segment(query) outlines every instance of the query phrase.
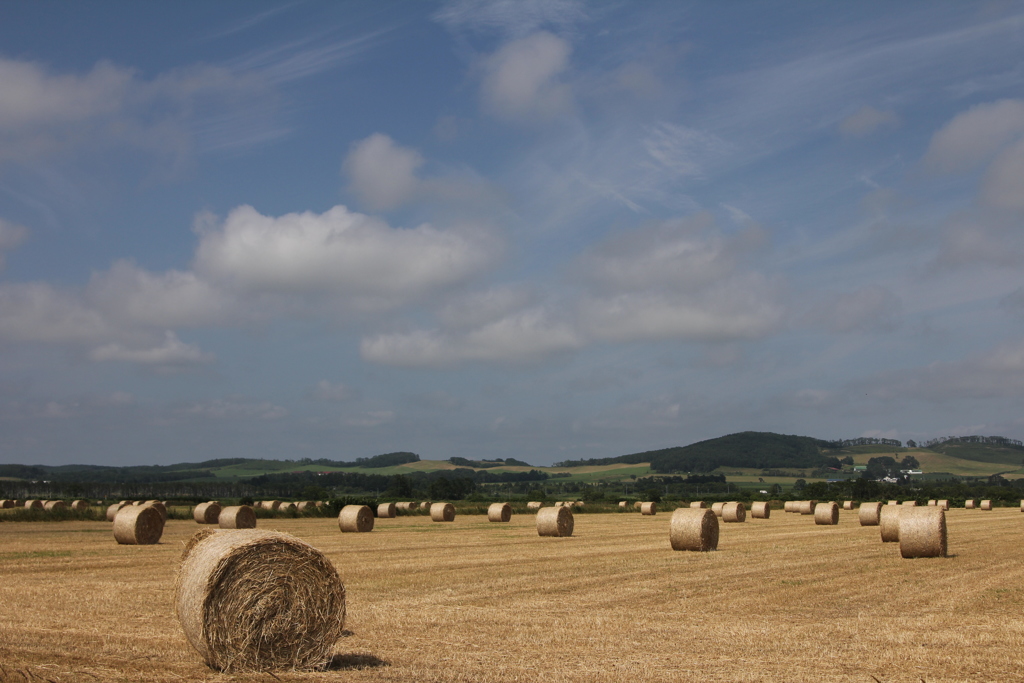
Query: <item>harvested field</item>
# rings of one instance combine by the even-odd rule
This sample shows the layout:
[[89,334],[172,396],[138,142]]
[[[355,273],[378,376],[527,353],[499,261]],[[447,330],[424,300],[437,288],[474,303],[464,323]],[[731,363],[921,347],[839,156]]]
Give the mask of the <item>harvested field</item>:
[[[341,573],[348,593],[346,627],[331,668],[323,673],[275,673],[280,681],[596,682],[643,681],[829,681],[886,682],[1020,680],[1019,652],[1024,645],[1024,545],[1004,541],[1018,534],[1022,516],[1016,507],[985,512],[954,509],[947,513],[950,558],[903,560],[896,545],[880,543],[877,527],[861,527],[855,512],[841,512],[838,526],[817,526],[805,516],[781,515],[753,524],[722,524],[716,553],[676,553],[669,545],[669,516],[595,514],[578,516],[572,538],[539,538],[532,515],[517,515],[507,524],[491,524],[484,515],[458,514],[451,524],[435,524],[426,515],[379,519],[372,534],[339,534],[332,518],[264,519],[259,526],[293,534],[325,553]],[[174,575],[183,544],[197,529],[195,521],[170,519],[158,546],[118,546],[107,522],[7,523],[0,525],[0,570],[0,681],[24,679],[19,670],[50,681],[274,681],[268,674],[230,676],[214,673],[189,647],[173,613]],[[404,561],[379,568],[398,551]],[[628,615],[643,615],[640,629]]]

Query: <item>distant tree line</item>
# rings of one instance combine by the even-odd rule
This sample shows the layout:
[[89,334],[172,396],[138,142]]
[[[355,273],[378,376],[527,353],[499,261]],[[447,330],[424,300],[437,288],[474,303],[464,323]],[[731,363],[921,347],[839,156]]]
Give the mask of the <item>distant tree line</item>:
[[902,442],[894,439],[867,437],[861,437],[853,439],[838,440],[826,442],[829,449],[845,448],[855,446],[876,445],[882,445],[894,447],[902,447]]
[[954,436],[940,437],[923,442],[922,445],[927,448],[932,448],[951,443],[960,443],[991,444],[1016,448],[1020,449],[1024,449],[1024,444],[1022,441],[999,436],[975,436]]

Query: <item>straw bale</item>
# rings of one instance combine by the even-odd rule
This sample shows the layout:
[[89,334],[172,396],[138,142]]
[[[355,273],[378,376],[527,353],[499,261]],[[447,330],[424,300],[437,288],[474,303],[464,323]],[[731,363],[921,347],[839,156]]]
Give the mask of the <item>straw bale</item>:
[[890,500],[886,503],[889,505],[898,505],[899,503],[899,501],[895,500]]
[[1021,512],[1024,512],[1024,499],[1022,499],[1021,502]]
[[657,506],[656,502],[650,501],[646,502],[643,502],[641,506],[641,515],[653,516],[657,514]]
[[113,531],[114,537],[118,544],[127,545],[148,545],[158,543],[162,535],[164,527],[164,520],[157,509],[151,506],[139,505],[123,506],[116,514],[113,523]]
[[66,509],[67,505],[63,501],[59,500],[53,500],[47,501],[44,505],[44,509],[48,511],[61,510]]
[[444,502],[432,503],[430,509],[430,515],[433,522],[453,522],[455,518],[455,509],[453,504]]
[[897,505],[886,505],[881,508],[879,519],[879,523],[881,538],[882,542],[899,542],[899,521],[902,509],[910,509]]
[[6,509],[10,507],[9,502],[7,499],[0,499],[0,509]]
[[549,508],[543,508],[538,511],[536,518],[537,529],[539,536],[550,537],[567,537],[572,535],[574,527],[574,519],[571,510],[565,507],[556,506]]
[[973,499],[969,499],[965,501],[965,509],[975,509],[975,502]]
[[944,509],[936,506],[903,510],[899,516],[899,535],[900,553],[903,558],[942,557],[947,556],[947,533]]
[[222,529],[254,529],[257,524],[257,519],[254,511],[249,505],[241,505],[239,506],[229,506],[222,509],[218,517],[218,526]]
[[564,502],[562,501],[556,501],[554,504],[555,507],[560,507],[564,505]]
[[217,524],[221,510],[221,506],[214,502],[205,502],[197,505],[193,511],[193,518],[199,524]]
[[784,501],[784,512],[790,513],[798,511],[798,501]]
[[937,500],[933,499],[931,499],[927,501],[927,506],[936,506],[937,504]]
[[79,499],[73,501],[70,506],[71,509],[77,511],[82,511],[86,510],[91,506],[87,500]]
[[939,507],[946,511],[950,509],[949,501],[945,499],[938,499],[937,502],[937,507]]
[[342,634],[345,617],[345,588],[334,567],[320,551],[291,535],[263,530],[238,530],[209,533],[189,547],[183,557],[175,587],[175,611],[188,641],[212,669],[224,672],[307,670],[323,669],[330,661],[336,641]]
[[377,508],[377,518],[395,518],[397,513],[397,507],[396,503],[380,503]]
[[122,501],[123,502],[116,503],[109,506],[106,511],[106,518],[108,522],[113,522],[116,516],[117,512],[121,509],[126,506],[126,503]]
[[25,501],[24,508],[27,509],[44,509],[44,504],[42,500],[34,499],[30,499]]
[[838,524],[839,516],[839,505],[835,502],[824,502],[816,504],[815,509],[814,517],[816,525],[834,525]]
[[722,508],[722,521],[729,523],[738,523],[745,522],[746,518],[746,512],[745,505],[741,502],[727,502]]
[[673,550],[708,551],[716,550],[719,538],[719,523],[718,518],[712,510],[704,508],[680,508],[674,511],[670,521],[670,543]]
[[[626,501],[620,501],[618,504],[619,509],[624,510],[628,509],[628,502]],[[1022,501],[1022,508],[1024,508],[1024,501]]]
[[341,510],[338,517],[338,524],[342,532],[367,532],[372,531],[374,524],[374,519],[373,512],[369,506],[363,505],[346,505]]
[[907,500],[909,501],[904,501],[902,502],[902,506],[909,507],[916,507],[917,505],[917,501],[915,500]]
[[882,502],[864,502],[859,506],[858,515],[859,521],[861,526],[875,526],[879,525],[880,519],[880,511],[883,506]]
[[813,515],[818,501],[814,500],[808,500],[804,501],[801,501],[799,510],[800,514],[805,515]]
[[[634,510],[640,510],[642,506],[642,501],[634,501],[633,506]],[[556,505],[558,505],[557,502]]]
[[152,507],[158,511],[165,522],[167,521],[168,515],[167,509],[164,503],[160,501],[147,501],[141,506],[148,507]]
[[981,510],[992,510],[992,500],[981,500],[980,507]]
[[510,504],[497,502],[490,505],[487,514],[489,522],[509,522],[512,515],[512,509]]
[[539,509],[543,507],[543,503],[539,501],[529,501],[526,506],[528,510],[532,510]]
[[769,519],[770,517],[771,506],[769,502],[762,501],[752,502],[751,509],[751,514],[752,518],[761,519]]
[[854,501],[850,500],[848,500],[843,502],[842,509],[845,510],[850,511],[854,509]]
[[412,503],[406,501],[396,502],[396,511],[404,511],[408,512],[410,509],[410,504]]
[[301,501],[296,504],[296,511],[302,512],[306,510],[315,506],[314,501]]
[[717,502],[712,504],[711,509],[715,516],[719,518],[722,516],[722,509],[726,503],[723,502]]
[[263,501],[263,505],[264,509],[275,511],[279,509],[282,501],[272,500],[274,501]]
[[279,506],[278,510],[282,512],[292,512],[296,511],[296,504],[292,502],[284,502]]
[[689,508],[694,509],[704,509],[707,507],[705,501],[691,501],[689,504]]

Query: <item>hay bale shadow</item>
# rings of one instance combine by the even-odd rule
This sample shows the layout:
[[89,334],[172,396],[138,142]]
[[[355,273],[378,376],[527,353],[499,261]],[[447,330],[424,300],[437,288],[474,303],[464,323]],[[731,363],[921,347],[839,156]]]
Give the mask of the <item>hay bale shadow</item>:
[[329,671],[369,669],[390,666],[389,662],[369,654],[335,654],[325,669]]

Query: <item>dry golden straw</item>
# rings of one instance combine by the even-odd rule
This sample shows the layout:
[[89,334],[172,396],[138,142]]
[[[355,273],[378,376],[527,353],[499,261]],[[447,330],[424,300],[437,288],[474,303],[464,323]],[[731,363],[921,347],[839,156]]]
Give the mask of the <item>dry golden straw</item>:
[[72,502],[70,508],[77,511],[83,511],[89,508],[90,506],[89,502],[85,500],[80,499]]
[[296,506],[297,511],[301,512],[306,510],[315,506],[314,501],[303,501],[297,503]]
[[705,501],[691,501],[688,508],[695,509],[705,509],[706,505]]
[[784,512],[790,513],[791,512],[799,512],[798,501],[784,501]]
[[719,518],[722,516],[722,509],[726,503],[723,502],[717,502],[712,504],[711,509],[714,515]]
[[729,523],[738,523],[745,522],[746,518],[746,510],[743,502],[727,502],[722,509],[722,521]]
[[839,505],[835,502],[817,503],[815,507],[814,517],[816,525],[834,525],[838,524],[839,516]]
[[980,504],[980,510],[992,510],[992,504],[991,500],[982,500]]
[[397,507],[395,503],[383,503],[378,505],[377,510],[377,518],[395,518],[397,513]]
[[258,530],[240,530],[208,534],[186,549],[176,581],[175,602],[176,613],[187,639],[212,669],[225,672],[323,669],[329,663],[335,643],[342,634],[345,616],[345,589],[334,567],[322,553],[295,537],[281,533]]
[[221,506],[214,502],[205,502],[197,505],[193,511],[193,517],[196,522],[200,524],[217,524],[219,516],[221,512]]
[[148,545],[158,543],[163,533],[164,521],[158,510],[150,506],[133,506],[124,506],[116,515],[113,522],[113,534],[118,544],[127,545]]
[[453,504],[441,502],[431,504],[430,509],[430,515],[433,522],[453,522],[455,518],[455,509]]
[[52,501],[47,501],[43,506],[45,510],[49,511],[66,509],[66,505],[63,501],[59,500],[54,500]]
[[880,522],[880,511],[884,505],[880,502],[864,502],[859,506],[858,515],[859,521],[861,526],[878,526]]
[[909,507],[914,507],[918,506],[916,500],[907,500],[909,501],[904,501],[902,502],[902,506]]
[[35,499],[26,500],[24,507],[26,509],[43,509],[44,505],[42,500]]
[[[628,501],[620,501],[618,504],[619,509],[623,510],[627,509],[628,505]],[[1024,507],[1024,501],[1022,501],[1022,507]]]
[[937,500],[933,499],[931,499],[927,501],[927,506],[936,506],[937,504]]
[[752,502],[751,509],[751,517],[757,519],[769,519],[770,517],[771,507],[769,502],[762,501]]
[[882,542],[899,542],[899,521],[902,510],[909,509],[898,505],[886,505],[881,508],[879,519],[879,523],[881,538]]
[[947,533],[944,509],[937,507],[922,507],[910,510],[904,510],[899,516],[899,535],[900,553],[903,558],[946,557],[947,553]]
[[937,506],[941,508],[946,511],[950,509],[949,501],[945,499],[941,499],[937,501]]
[[651,516],[656,515],[657,511],[657,506],[656,502],[648,501],[650,502],[643,502],[641,506],[641,514]]
[[345,505],[339,513],[338,520],[339,527],[342,532],[371,532],[374,526],[374,519],[373,512],[369,506],[363,505]]
[[548,537],[567,537],[572,535],[574,527],[574,518],[570,509],[562,506],[556,506],[549,508],[543,508],[538,511],[536,519],[537,529],[539,536]]
[[889,500],[887,504],[890,505],[898,505],[899,503],[899,501],[895,500]]
[[229,506],[222,509],[218,517],[218,526],[222,529],[252,529],[256,527],[257,523],[257,519],[254,511],[250,506],[244,505],[239,506]]
[[168,513],[165,504],[159,501],[147,501],[141,506],[152,507],[158,511],[165,523],[168,517]]
[[109,506],[106,511],[106,517],[108,522],[113,522],[116,516],[117,512],[121,509],[127,505],[123,502],[119,502],[121,503],[116,503]]
[[[633,505],[635,511],[636,510],[640,510],[642,506],[642,501],[635,501]],[[556,505],[558,505],[557,502]]]
[[411,503],[406,501],[396,503],[396,509],[399,511],[410,511],[410,507]]
[[818,501],[814,500],[809,500],[805,501],[801,501],[799,510],[800,514],[805,515],[813,515]]
[[494,503],[489,506],[487,516],[489,522],[509,522],[512,515],[512,509],[509,503]]
[[975,502],[973,499],[969,499],[965,501],[965,509],[974,509],[975,507]]
[[527,503],[527,509],[530,510],[540,509],[543,505],[543,503],[539,501],[531,501]]
[[296,504],[291,502],[284,502],[279,506],[278,510],[285,512],[291,512],[296,510]]
[[683,550],[707,552],[717,549],[719,537],[719,523],[718,518],[712,510],[703,508],[679,508],[673,512],[670,523],[670,543],[673,550],[679,551]]
[[842,509],[845,510],[849,511],[854,509],[854,501],[850,500],[848,500],[843,503]]

